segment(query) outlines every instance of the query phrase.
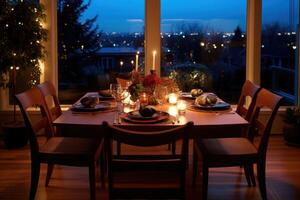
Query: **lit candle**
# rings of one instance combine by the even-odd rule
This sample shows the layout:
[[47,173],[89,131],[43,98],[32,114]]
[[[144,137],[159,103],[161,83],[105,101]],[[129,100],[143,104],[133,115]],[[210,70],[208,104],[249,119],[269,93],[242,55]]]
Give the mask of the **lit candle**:
[[170,93],[169,96],[169,103],[172,104],[176,104],[177,102],[177,97],[178,99],[177,94],[173,93]]
[[168,109],[168,113],[172,116],[176,117],[177,119],[178,111],[178,110],[176,106],[172,105],[173,106],[169,106]]
[[122,67],[124,63],[123,61],[120,61],[120,66]]
[[137,51],[136,57],[136,61],[135,66],[137,72],[138,70],[138,64],[139,60],[138,62],[139,58],[139,51]]
[[153,65],[152,70],[155,70],[155,61],[156,51],[154,49],[153,54]]
[[144,91],[142,94],[141,92],[140,100],[140,104],[143,105],[147,105],[148,103],[148,97],[146,93]]
[[183,100],[179,100],[177,103],[177,107],[179,114],[184,114],[186,111],[187,105],[185,101]]

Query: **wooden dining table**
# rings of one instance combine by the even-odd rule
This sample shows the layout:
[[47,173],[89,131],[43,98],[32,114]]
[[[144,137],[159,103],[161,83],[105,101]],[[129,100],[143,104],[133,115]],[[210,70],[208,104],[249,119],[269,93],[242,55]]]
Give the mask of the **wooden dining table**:
[[[176,105],[166,104],[154,106],[156,110],[168,112],[170,115],[170,119],[157,123],[133,123],[123,120],[119,123],[114,125],[127,129],[143,131],[143,130],[152,131],[166,129],[182,125],[190,121],[194,122],[193,130],[189,134],[189,138],[202,138],[225,137],[233,137],[240,136],[243,130],[247,128],[249,124],[246,120],[235,112],[232,108],[225,110],[206,110],[196,109],[191,107],[193,100],[186,99],[188,106],[186,112],[178,115]],[[66,111],[53,122],[53,125],[58,128],[59,132],[64,136],[81,137],[103,137],[104,133],[102,129],[102,122],[106,121],[111,124],[114,124],[116,115],[116,110],[112,109],[95,112],[75,112],[70,109]],[[97,95],[97,93],[88,93],[84,96]],[[125,111],[131,110],[127,107],[125,107]],[[114,105],[115,102],[111,101],[107,101]]]

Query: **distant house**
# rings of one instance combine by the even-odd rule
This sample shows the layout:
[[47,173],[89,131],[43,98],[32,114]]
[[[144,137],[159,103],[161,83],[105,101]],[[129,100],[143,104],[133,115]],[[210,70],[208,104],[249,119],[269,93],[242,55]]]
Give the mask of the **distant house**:
[[135,67],[136,61],[136,56],[139,51],[139,65],[144,62],[144,48],[142,47],[137,48],[129,47],[102,47],[98,52],[99,59],[97,65],[97,66],[101,68],[104,72],[108,70],[123,71],[128,71]]

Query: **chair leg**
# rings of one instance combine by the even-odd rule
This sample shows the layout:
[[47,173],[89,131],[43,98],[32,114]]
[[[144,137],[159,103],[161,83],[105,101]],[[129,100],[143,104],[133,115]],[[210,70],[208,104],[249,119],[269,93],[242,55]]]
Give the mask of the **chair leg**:
[[121,143],[119,142],[118,141],[116,146],[117,150],[117,154],[118,156],[121,155]]
[[250,172],[250,168],[248,164],[245,164],[244,167],[244,173],[247,181],[248,187],[251,187],[251,183]]
[[186,197],[185,198],[186,194],[185,192],[186,180],[186,173],[185,169],[182,169],[182,171],[180,179],[180,187],[182,198],[180,199],[185,199]]
[[101,184],[102,188],[105,188],[105,177],[106,171],[105,166],[106,162],[105,161],[106,157],[105,159],[105,155],[102,151],[102,153],[100,157],[100,174]]
[[95,164],[94,162],[90,164],[89,167],[89,176],[90,192],[90,198],[91,200],[95,200],[96,196],[95,193],[96,189],[95,174]]
[[205,162],[206,161],[203,161],[202,172],[202,200],[207,200],[208,188],[208,176],[209,170]]
[[197,185],[196,184],[197,177],[198,171],[198,158],[197,154],[195,150],[195,148],[194,146],[193,153],[193,167],[192,182],[193,186]]
[[175,155],[176,153],[176,142],[174,140],[171,145],[172,150],[172,154]]
[[256,182],[254,172],[254,167],[252,163],[249,167],[250,179],[251,177],[252,184],[255,188],[256,185]]
[[258,162],[257,165],[257,173],[259,185],[260,192],[263,200],[267,200],[266,184],[265,177],[265,162]]
[[48,162],[47,171],[47,172],[45,184],[46,188],[49,184],[50,180],[54,167],[54,164],[49,164]]
[[39,177],[40,173],[40,163],[36,163],[32,162],[31,167],[31,182],[30,191],[30,195],[29,199],[32,200],[36,199],[35,198],[36,193],[38,186]]

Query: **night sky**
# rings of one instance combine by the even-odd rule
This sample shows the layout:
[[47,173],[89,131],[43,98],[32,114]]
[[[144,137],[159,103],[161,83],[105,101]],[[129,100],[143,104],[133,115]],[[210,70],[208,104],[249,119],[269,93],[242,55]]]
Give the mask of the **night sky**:
[[[182,24],[197,24],[206,30],[232,32],[238,24],[245,32],[246,20],[246,0],[165,0],[161,0],[161,32],[180,31],[178,27]],[[92,0],[91,5],[82,17],[83,19],[98,15],[98,21],[99,29],[105,32],[143,32],[144,22],[144,0]],[[289,26],[289,0],[263,0],[263,24],[269,24],[274,22],[278,22],[285,26]],[[298,7],[297,3],[294,7]]]

